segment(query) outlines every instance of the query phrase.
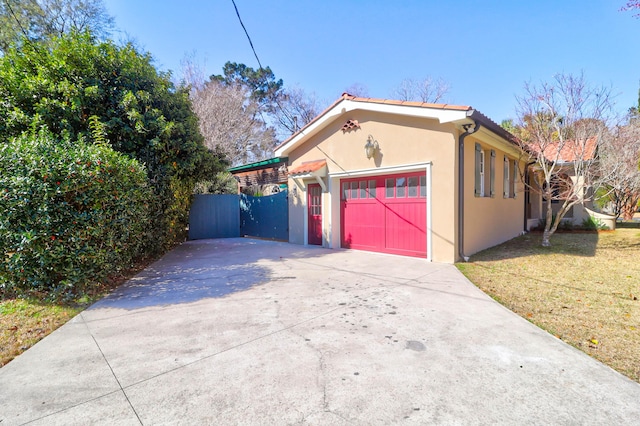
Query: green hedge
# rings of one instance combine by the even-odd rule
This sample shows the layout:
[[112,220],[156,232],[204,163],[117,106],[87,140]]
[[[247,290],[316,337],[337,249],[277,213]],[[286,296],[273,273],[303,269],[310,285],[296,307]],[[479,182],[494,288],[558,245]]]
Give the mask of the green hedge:
[[198,119],[192,109],[188,88],[176,88],[171,81],[171,74],[156,70],[151,55],[140,51],[131,44],[119,45],[111,41],[98,42],[89,32],[81,33],[74,32],[41,42],[29,42],[7,50],[0,58],[0,144],[9,141],[32,129],[44,127],[56,135],[65,135],[72,140],[84,138],[102,142],[145,165],[148,181],[154,192],[150,205],[155,253],[160,253],[185,240],[189,203],[195,182],[206,178],[227,167],[220,155],[207,151],[198,127]]
[[138,161],[116,152],[106,144],[88,144],[82,141],[59,140],[50,134],[42,132],[36,135],[23,136],[0,146],[0,252],[3,256],[0,266],[0,293],[21,295],[39,293],[47,294],[52,298],[72,298],[86,290],[86,286],[130,264],[132,260],[148,251],[152,239],[150,206],[155,196],[149,187],[146,170]]

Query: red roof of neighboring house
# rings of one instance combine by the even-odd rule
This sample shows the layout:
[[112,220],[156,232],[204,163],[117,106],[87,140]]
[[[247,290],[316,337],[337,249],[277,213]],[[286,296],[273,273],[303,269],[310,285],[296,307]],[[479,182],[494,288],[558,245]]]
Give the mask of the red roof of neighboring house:
[[[564,142],[560,148],[560,152],[558,153],[560,142],[547,144],[542,150],[545,157],[548,161],[555,161],[557,156],[558,162],[572,162],[578,160],[590,160],[595,159],[597,147],[597,138],[593,137],[586,140],[575,141],[571,140],[564,141]],[[537,145],[529,145],[530,151],[537,152],[541,151],[541,147]]]
[[314,172],[319,170],[327,164],[326,160],[317,160],[313,161],[303,162],[300,166],[293,168],[289,170],[289,175],[293,175],[306,174]]

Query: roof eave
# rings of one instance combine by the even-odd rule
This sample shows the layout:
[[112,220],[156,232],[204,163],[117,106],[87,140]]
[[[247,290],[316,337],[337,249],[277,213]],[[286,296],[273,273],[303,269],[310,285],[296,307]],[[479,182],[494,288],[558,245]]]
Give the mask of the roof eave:
[[298,132],[275,149],[275,155],[279,157],[286,156],[309,138],[316,134],[329,125],[336,117],[352,111],[360,110],[417,117],[432,119],[436,119],[441,123],[468,124],[472,120],[469,116],[469,112],[473,110],[469,107],[418,103],[398,102],[371,102],[364,99],[360,100],[352,97],[343,97],[326,110]]
[[488,117],[477,110],[473,110],[469,112],[469,117],[480,124],[487,129],[516,146],[520,149],[522,149],[521,144],[518,138],[502,127]]
[[278,157],[273,158],[256,162],[245,164],[229,168],[226,170],[230,173],[245,172],[251,171],[258,170],[270,167],[274,167],[282,163],[286,164],[288,159],[285,156],[284,158]]

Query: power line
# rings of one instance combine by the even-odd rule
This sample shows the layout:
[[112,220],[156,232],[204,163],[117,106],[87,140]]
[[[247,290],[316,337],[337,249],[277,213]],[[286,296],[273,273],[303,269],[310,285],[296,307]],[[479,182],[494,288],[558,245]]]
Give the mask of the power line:
[[[243,29],[245,33],[258,64],[260,69],[264,69],[259,59],[251,39],[245,26],[242,20],[235,2],[235,0],[231,0],[233,4],[236,14]],[[276,104],[282,113],[290,120],[294,122],[294,134],[297,127],[297,117],[292,117],[284,107],[280,104],[279,96],[275,96],[274,100]],[[262,112],[259,113],[262,115]]]
[[245,33],[250,45],[256,59],[261,70],[263,68],[256,52],[251,39],[243,22],[240,16],[238,9],[236,5],[235,0],[231,0],[233,4],[236,14],[243,29]]
[[4,3],[7,8],[19,27],[21,31],[26,39],[30,39],[26,31],[22,25],[22,24],[16,15],[8,0],[5,0]]
[[[9,11],[11,15],[16,22],[22,33],[27,44],[29,44],[33,48],[35,52],[40,52],[40,48],[32,42],[31,37],[30,37],[20,21],[17,16],[11,5],[9,0],[4,0],[3,2],[5,6]],[[27,59],[28,61],[33,63],[33,60],[28,54]],[[34,2],[36,0],[31,0]]]

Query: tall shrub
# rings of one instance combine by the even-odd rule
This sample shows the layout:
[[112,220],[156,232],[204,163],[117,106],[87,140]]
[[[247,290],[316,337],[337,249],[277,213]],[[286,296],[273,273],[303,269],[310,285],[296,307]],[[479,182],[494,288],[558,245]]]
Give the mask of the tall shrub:
[[56,135],[66,135],[72,140],[84,137],[95,139],[97,135],[114,149],[138,160],[145,165],[154,193],[152,218],[158,249],[166,248],[183,238],[187,215],[183,210],[188,204],[183,201],[183,186],[193,187],[194,183],[225,167],[223,162],[204,147],[195,114],[192,110],[187,90],[175,88],[170,80],[170,74],[157,71],[150,55],[141,53],[132,45],[120,46],[110,41],[97,43],[89,32],[68,34],[44,43],[24,43],[20,49],[9,49],[0,60],[0,142],[16,137],[32,128],[44,126]]
[[151,239],[151,216],[148,202],[153,196],[144,167],[136,160],[116,152],[105,144],[88,144],[81,140],[59,139],[46,132],[33,135],[25,135],[4,144],[0,144],[0,252],[3,256],[0,262],[0,292],[11,294],[43,292],[55,298],[63,296],[72,297],[79,291],[84,291],[86,286],[128,264],[149,250]]

